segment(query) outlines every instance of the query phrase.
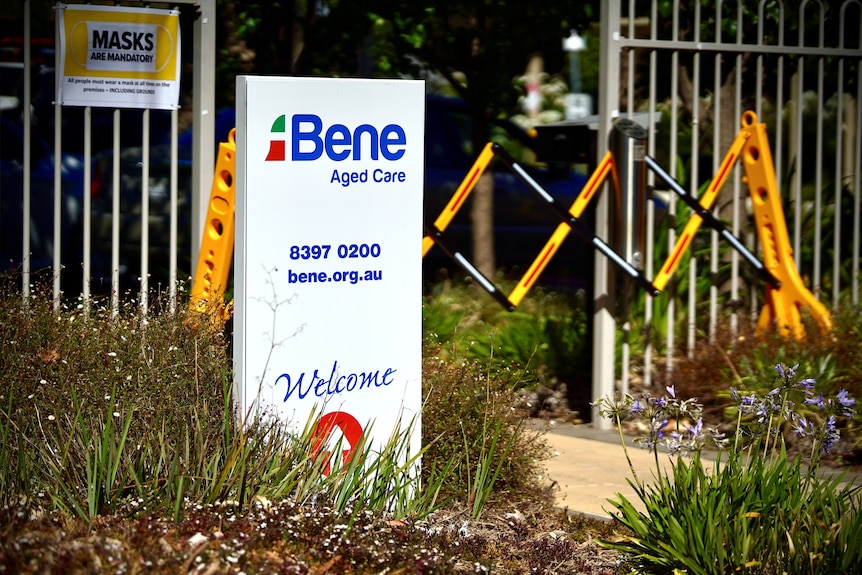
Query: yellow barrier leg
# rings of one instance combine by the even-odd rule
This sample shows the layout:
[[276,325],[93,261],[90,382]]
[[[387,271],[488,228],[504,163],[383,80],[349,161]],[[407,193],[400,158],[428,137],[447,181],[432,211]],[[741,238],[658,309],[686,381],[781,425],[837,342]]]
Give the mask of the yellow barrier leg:
[[208,211],[189,303],[190,310],[202,313],[214,313],[212,320],[224,322],[229,314],[229,307],[225,308],[223,297],[228,282],[234,244],[235,228],[235,130],[231,130],[228,143],[220,143]]
[[[681,261],[681,256],[689,247],[703,221],[699,214],[694,213],[691,217],[652,284],[660,291],[663,291]],[[717,197],[719,192],[730,173],[732,167],[737,160],[746,141],[750,135],[749,131],[744,127],[739,133],[732,144],[721,165],[718,174],[711,182],[706,191],[700,199],[701,206],[707,210],[711,208]]]
[[[566,238],[571,230],[571,226],[566,222],[562,222],[557,227],[543,248],[527,270],[509,296],[509,301],[516,306],[520,304],[526,294],[536,282],[547,265],[556,253],[562,243]],[[613,167],[613,156],[609,150],[603,158],[569,209],[569,214],[576,218],[580,218],[589,203]]]
[[[489,142],[485,146],[472,167],[433,224],[438,231],[443,232],[462,206],[477,183],[479,178],[493,159],[494,155],[492,150],[493,142]],[[422,247],[422,254],[423,258],[434,245],[435,241],[432,236],[427,235],[423,238]]]
[[[781,287],[777,289],[767,286],[765,305],[758,322],[758,329],[762,330],[776,323],[783,336],[793,335],[797,340],[805,337],[805,331],[801,319],[800,307],[808,307],[812,317],[825,335],[832,330],[831,316],[826,308],[805,286],[796,268],[774,172],[773,162],[764,123],[755,124],[756,118],[752,112],[749,117],[743,116],[743,124],[750,132],[751,138],[746,146],[742,157],[752,201],[756,226],[763,253],[764,266],[781,281]],[[749,126],[745,126],[747,118]]]

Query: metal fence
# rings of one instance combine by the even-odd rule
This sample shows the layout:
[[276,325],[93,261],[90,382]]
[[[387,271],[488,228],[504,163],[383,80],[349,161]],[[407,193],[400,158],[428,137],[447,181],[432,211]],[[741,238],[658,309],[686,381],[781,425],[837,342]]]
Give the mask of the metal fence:
[[[647,152],[695,197],[716,171],[746,109],[768,125],[778,184],[781,190],[797,267],[815,294],[828,305],[859,304],[860,178],[862,163],[862,0],[782,2],[773,0],[726,2],[717,0],[711,9],[693,1],[602,2],[598,148],[600,156],[608,148],[613,119],[638,114],[648,116]],[[644,384],[652,384],[655,360],[662,357],[670,367],[677,352],[692,352],[700,334],[713,338],[719,329],[735,330],[756,317],[763,302],[763,285],[734,251],[726,249],[717,233],[704,231],[692,249],[693,256],[659,298],[639,297],[630,317],[618,316],[612,269],[604,255],[596,255],[593,358],[593,397],[628,389],[633,357],[642,358]],[[194,11],[191,238],[201,238],[212,174],[214,148],[201,142],[213,142],[215,25],[215,0],[178,0],[175,4]],[[89,189],[91,185],[89,146],[84,143],[84,270],[61,261],[62,133],[54,136],[55,171],[51,206],[30,206],[30,108],[24,106],[24,223],[33,209],[53,209],[54,270],[67,265],[66,274],[82,273],[85,295],[89,277]],[[660,209],[648,204],[644,272],[649,279],[675,244],[678,221],[689,215],[670,193]],[[739,166],[719,196],[716,213],[751,250],[756,250],[747,190]],[[30,0],[23,1],[25,101],[30,101]],[[596,232],[609,239],[613,215],[609,194],[603,194],[596,207]],[[29,230],[23,230],[22,282],[25,298],[30,290]],[[616,336],[623,331],[622,369],[615,367]],[[55,125],[61,126],[65,110],[55,104]],[[81,135],[85,142],[91,135],[89,118]],[[661,188],[653,173],[648,174],[648,186]],[[197,241],[191,241],[191,262],[196,260]],[[60,290],[60,273],[54,277],[55,298]],[[642,342],[642,353],[631,352],[634,341]],[[116,295],[118,279],[112,273],[111,289]],[[114,159],[120,155],[114,132]],[[141,274],[146,278],[147,262],[142,259]],[[120,111],[114,111],[114,126],[119,125]],[[142,254],[146,253],[146,234],[142,234]],[[141,302],[146,308],[146,290],[142,290]]]
[[[717,171],[747,109],[756,113],[759,122],[766,123],[797,269],[817,298],[830,307],[859,303],[860,201],[860,149],[862,126],[862,1],[831,2],[717,1],[712,9],[695,2],[653,0],[646,2],[603,3],[601,20],[600,151],[606,150],[612,120],[639,112],[649,114],[647,152],[695,197]],[[632,318],[618,317],[613,305],[614,285],[603,271],[608,266],[597,258],[593,392],[596,397],[628,389],[633,354],[642,357],[644,384],[651,385],[658,355],[671,367],[676,353],[692,353],[699,337],[714,338],[718,329],[738,330],[743,322],[754,322],[763,304],[764,283],[748,270],[737,253],[727,249],[716,232],[703,231],[690,251],[694,254],[659,298],[640,298]],[[684,224],[690,210],[669,194],[664,212],[649,204],[644,275],[655,278],[656,262],[663,261],[675,243],[678,221]],[[739,165],[720,194],[713,212],[752,250],[757,250],[748,190]],[[609,234],[610,203],[605,199],[597,208],[598,233]],[[621,374],[615,370],[614,342],[617,329],[624,331]],[[643,353],[632,354],[630,342],[642,337]],[[662,187],[651,172],[647,187]]]
[[[23,298],[29,298],[36,267],[45,267],[52,275],[54,300],[59,304],[62,285],[73,285],[81,294],[84,307],[90,306],[93,282],[102,281],[101,290],[110,291],[113,310],[118,309],[120,285],[119,245],[133,235],[137,239],[140,260],[134,264],[139,301],[144,314],[148,304],[152,220],[148,209],[154,195],[164,195],[170,221],[156,223],[168,256],[164,271],[171,302],[175,302],[179,248],[177,223],[178,109],[160,113],[169,117],[165,147],[161,152],[166,165],[164,181],[154,182],[151,167],[151,110],[99,110],[103,123],[94,123],[94,108],[69,109],[54,100],[39,122],[52,124],[53,134],[35,134],[34,106],[20,105],[21,149],[17,154],[20,166],[5,165],[8,173],[20,168],[20,185],[13,176],[4,179],[7,189],[0,191],[5,197],[4,210],[17,213],[20,230],[7,213],[1,214],[5,228],[2,242],[21,246],[2,266],[20,271]],[[188,228],[181,230],[186,237],[201,238],[213,175],[214,156],[215,76],[215,0],[177,0],[192,26],[191,54],[184,59],[191,67],[191,96],[184,106],[190,107],[191,152],[184,158],[189,187],[184,190],[189,215]],[[41,43],[32,38],[33,18],[31,0],[24,0],[17,15],[21,23],[21,102],[37,101],[36,74],[44,75],[46,87],[57,85],[58,69],[52,60],[37,66],[31,47]],[[94,278],[93,230],[101,223],[94,220],[93,200],[99,196],[98,183],[94,186],[94,158],[100,150],[92,144],[97,134],[100,141],[112,143],[103,153],[112,177],[101,183],[113,190],[109,205],[102,206],[110,254],[103,254],[106,278]],[[129,157],[137,181],[136,195],[140,207],[132,207],[128,218],[120,217],[120,197],[129,169],[127,149],[121,149],[121,126],[128,131],[131,124],[141,139],[133,144],[139,157]],[[190,241],[188,257],[193,263],[197,258],[198,242]],[[11,129],[5,131],[4,154],[11,145]],[[40,171],[39,163],[47,160],[54,162]],[[63,130],[73,116],[75,128]],[[78,225],[69,222],[68,214],[76,215]],[[54,38],[54,45],[59,51],[59,38]],[[70,154],[70,142],[76,147]]]

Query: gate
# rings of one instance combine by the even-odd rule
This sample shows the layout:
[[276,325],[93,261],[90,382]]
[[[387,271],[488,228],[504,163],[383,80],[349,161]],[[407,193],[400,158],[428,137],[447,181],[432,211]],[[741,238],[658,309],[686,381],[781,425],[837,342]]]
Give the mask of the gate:
[[[696,198],[718,171],[723,157],[739,130],[744,111],[753,111],[759,122],[766,123],[796,267],[816,297],[828,307],[859,303],[860,179],[862,125],[862,2],[856,0],[828,4],[807,0],[800,2],[715,2],[714,8],[677,1],[602,2],[598,153],[608,149],[608,136],[614,118],[647,113],[648,153]],[[654,300],[639,293],[631,318],[616,314],[617,287],[605,257],[596,256],[593,374],[593,397],[628,391],[632,361],[631,340],[643,337],[643,384],[652,385],[656,360],[662,353],[670,371],[676,352],[692,354],[700,333],[713,340],[720,325],[736,332],[742,322],[755,322],[763,304],[764,282],[741,265],[738,252],[725,248],[717,231],[702,232],[688,253],[693,255],[672,277],[666,291]],[[676,216],[688,219],[689,209],[677,203],[676,194],[666,194],[667,213],[657,214],[653,202],[647,203],[644,275],[652,279],[677,240]],[[753,251],[757,249],[748,191],[737,165],[719,194],[712,213]],[[614,234],[609,194],[604,194],[596,210],[596,228],[604,238]],[[615,371],[615,335],[622,330],[621,373]],[[662,195],[662,185],[651,171],[646,187]],[[630,238],[638,232],[634,222],[623,231]],[[594,409],[593,420],[609,426]]]

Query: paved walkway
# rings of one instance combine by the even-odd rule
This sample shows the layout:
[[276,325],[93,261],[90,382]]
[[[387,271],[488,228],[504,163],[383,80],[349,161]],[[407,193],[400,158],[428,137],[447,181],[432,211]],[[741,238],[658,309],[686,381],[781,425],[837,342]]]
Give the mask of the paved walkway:
[[[605,431],[599,430],[590,425],[559,424],[553,427],[546,427],[545,439],[552,450],[552,458],[545,463],[548,473],[548,479],[556,483],[558,505],[575,512],[609,519],[612,507],[608,500],[618,493],[623,494],[642,511],[643,507],[627,480],[632,476],[617,430]],[[653,454],[632,443],[632,437],[625,437],[630,458],[640,481],[651,482],[655,476],[656,464]],[[663,469],[669,469],[667,455],[659,453],[659,463]]]
[[[560,424],[550,427],[544,422],[534,421],[535,427],[546,430],[545,438],[553,453],[551,458],[545,463],[549,480],[556,483],[558,505],[571,511],[607,519],[614,507],[607,501],[618,493],[625,495],[638,509],[645,510],[634,491],[626,481],[632,477],[617,430],[605,431],[599,430],[590,425]],[[628,446],[628,452],[640,480],[649,483],[653,481],[656,473],[656,462],[653,454],[632,443],[633,437],[624,436]],[[659,466],[670,473],[669,457],[664,453],[659,453]],[[862,474],[849,472],[847,476],[855,478],[856,482],[862,481]],[[703,457],[705,464],[711,464],[712,457],[706,453]]]

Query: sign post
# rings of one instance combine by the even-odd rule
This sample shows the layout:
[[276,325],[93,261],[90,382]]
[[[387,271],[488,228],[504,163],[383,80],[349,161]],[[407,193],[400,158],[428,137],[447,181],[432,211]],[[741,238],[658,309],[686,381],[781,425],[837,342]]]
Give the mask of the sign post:
[[286,425],[302,431],[312,414],[322,414],[312,425],[334,445],[339,435],[351,448],[356,444],[357,424],[371,450],[389,440],[394,432],[410,430],[410,456],[420,451],[421,363],[421,259],[424,152],[424,83],[420,81],[305,78],[239,77],[237,83],[237,196],[235,276],[235,375],[241,418],[250,419],[265,414],[278,416]]

